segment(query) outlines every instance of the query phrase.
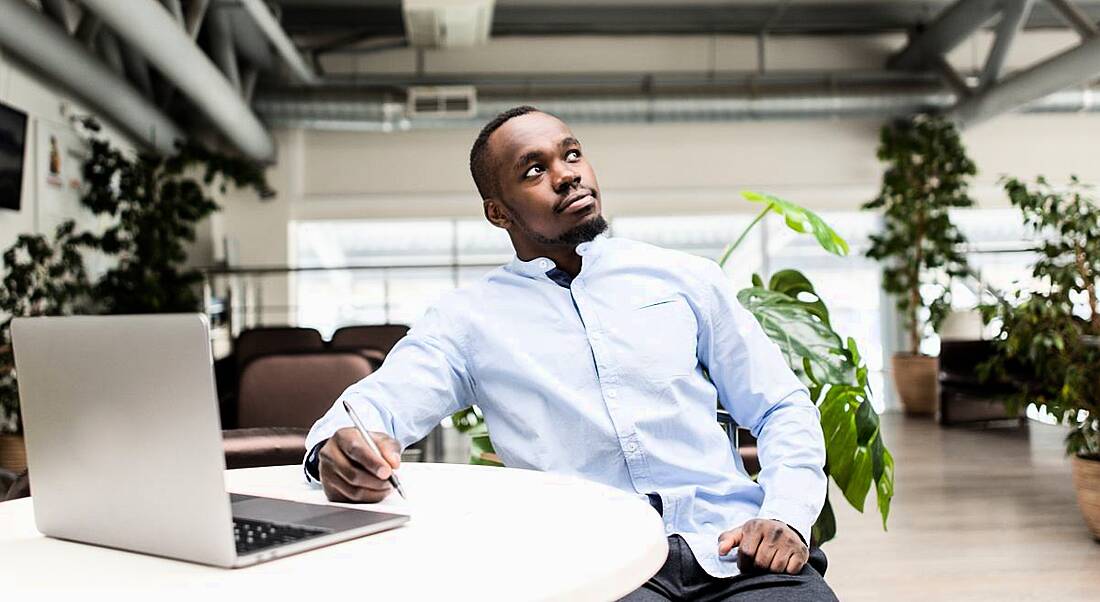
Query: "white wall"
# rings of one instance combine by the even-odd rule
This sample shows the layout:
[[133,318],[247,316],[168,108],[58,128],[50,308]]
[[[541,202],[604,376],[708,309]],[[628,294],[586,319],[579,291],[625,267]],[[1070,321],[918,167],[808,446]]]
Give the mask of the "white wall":
[[[26,68],[9,56],[0,51],[0,102],[28,113],[21,207],[21,211],[0,210],[0,250],[9,248],[21,233],[40,233],[52,236],[47,220],[39,219],[40,214],[55,213],[55,208],[41,207],[39,201],[39,188],[45,175],[37,173],[38,156],[49,149],[38,149],[36,133],[38,128],[48,125],[55,130],[73,130],[67,115],[86,115],[90,113],[59,88]],[[132,144],[123,136],[105,124],[104,132],[112,142],[124,148],[132,148]],[[88,219],[89,214],[78,208],[66,206],[63,210],[67,217]]]
[[[711,124],[583,125],[574,128],[595,168],[604,195],[606,211],[612,215],[718,213],[752,210],[737,198],[738,190],[754,189],[772,192],[817,209],[854,209],[876,194],[882,169],[875,156],[880,122],[876,120],[816,120],[812,121],[767,121]],[[281,160],[271,171],[273,181],[296,181],[300,185],[281,189],[278,200],[270,205],[226,207],[224,232],[239,238],[243,263],[275,264],[286,260],[286,246],[269,240],[275,229],[269,220],[423,217],[477,217],[482,209],[468,171],[468,151],[477,131],[461,129],[389,133],[287,131],[279,133]],[[963,132],[964,143],[980,170],[973,189],[981,205],[994,206],[1005,203],[996,181],[1005,174],[1029,178],[1041,173],[1057,181],[1073,173],[1088,181],[1100,182],[1100,163],[1094,161],[1100,141],[1100,114],[1005,115]],[[237,212],[268,212],[263,222],[238,217]]]

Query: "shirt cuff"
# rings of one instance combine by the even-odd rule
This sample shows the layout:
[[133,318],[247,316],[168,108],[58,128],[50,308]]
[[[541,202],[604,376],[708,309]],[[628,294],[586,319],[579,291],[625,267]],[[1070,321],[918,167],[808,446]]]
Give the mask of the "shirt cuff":
[[329,439],[325,439],[314,445],[306,455],[303,462],[303,467],[307,482],[312,483],[320,483],[319,466],[319,453],[322,448]]
[[808,547],[812,526],[820,512],[815,512],[803,502],[789,499],[765,499],[757,518],[777,520],[784,523],[794,530]]

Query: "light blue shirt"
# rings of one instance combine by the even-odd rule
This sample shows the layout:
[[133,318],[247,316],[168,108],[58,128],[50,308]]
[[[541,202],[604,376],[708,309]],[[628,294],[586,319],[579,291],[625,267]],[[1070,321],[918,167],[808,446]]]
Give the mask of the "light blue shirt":
[[[640,494],[655,492],[661,497],[667,534],[681,534],[706,572],[717,577],[737,575],[736,554],[718,556],[718,535],[755,517],[780,519],[808,539],[825,497],[824,445],[818,412],[805,389],[751,314],[739,304],[728,278],[714,261],[629,240],[603,237],[576,247],[583,267],[568,289],[546,275],[557,266],[549,258],[511,261],[474,284],[452,291],[431,308],[393,349],[379,370],[349,388],[308,433],[306,450],[350,424],[339,401],[351,401],[369,429],[389,433],[405,447],[421,439],[446,416],[474,403],[482,409],[495,449],[506,466],[574,475]],[[715,416],[719,399],[736,421],[757,436],[761,472],[756,483],[749,477]]]

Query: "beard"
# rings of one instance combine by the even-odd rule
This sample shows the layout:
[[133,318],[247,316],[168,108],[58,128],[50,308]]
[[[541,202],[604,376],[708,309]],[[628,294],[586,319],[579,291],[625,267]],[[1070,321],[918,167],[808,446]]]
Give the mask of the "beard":
[[547,237],[533,230],[517,215],[513,212],[512,219],[530,239],[540,244],[555,246],[575,246],[594,239],[608,229],[608,224],[602,215],[597,215],[563,232],[555,237]]

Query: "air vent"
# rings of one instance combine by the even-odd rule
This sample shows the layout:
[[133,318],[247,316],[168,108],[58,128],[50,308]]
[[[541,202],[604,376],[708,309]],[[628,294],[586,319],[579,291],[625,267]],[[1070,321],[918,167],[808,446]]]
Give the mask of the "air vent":
[[408,89],[406,109],[408,117],[463,118],[470,118],[475,116],[477,111],[476,94],[476,88],[469,86],[443,86],[439,87],[414,87]]
[[472,46],[487,43],[491,26],[494,0],[403,0],[403,10],[406,35],[411,45],[419,47],[453,47]]

